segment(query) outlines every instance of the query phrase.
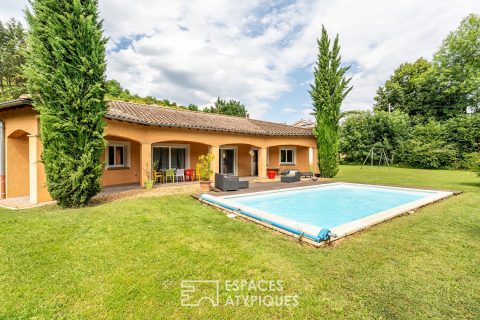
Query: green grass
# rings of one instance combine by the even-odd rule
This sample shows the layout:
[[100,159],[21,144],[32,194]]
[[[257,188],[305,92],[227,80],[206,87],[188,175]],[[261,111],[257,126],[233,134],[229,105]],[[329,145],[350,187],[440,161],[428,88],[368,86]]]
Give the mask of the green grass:
[[[458,171],[437,171],[359,167],[342,167],[337,179],[347,181],[460,190],[464,193],[419,210],[415,214],[394,219],[348,238],[335,247],[320,249],[305,247],[254,224],[229,219],[223,214],[184,196],[125,200],[82,209],[64,210],[54,207],[47,207],[18,212],[0,210],[0,319],[49,319],[53,318],[104,319],[164,319],[168,318],[215,319],[265,319],[296,318],[353,319],[376,318],[391,319],[460,318],[478,319],[480,315],[480,181],[473,173]],[[185,279],[254,280],[282,280],[286,295],[298,294],[299,304],[297,308],[253,306],[234,307],[230,306],[190,308],[180,306],[180,281]],[[222,287],[221,300],[229,295]]]

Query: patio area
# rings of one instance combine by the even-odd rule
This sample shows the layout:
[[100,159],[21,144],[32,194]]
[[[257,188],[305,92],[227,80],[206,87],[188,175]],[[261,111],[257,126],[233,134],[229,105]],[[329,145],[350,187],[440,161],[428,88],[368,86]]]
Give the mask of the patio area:
[[[200,186],[199,181],[179,181],[181,182],[156,183],[152,189],[148,189],[143,188],[137,183],[132,183],[128,184],[104,187],[102,191],[92,199],[92,204],[96,204],[126,198],[132,198],[158,196],[181,194],[191,194],[197,198],[200,194]],[[292,183],[286,183],[280,182],[279,176],[274,179],[262,178],[255,176],[240,177],[240,181],[249,181],[249,188],[225,192],[216,188],[212,182],[212,190],[209,194],[219,196],[251,193],[258,192],[322,184],[331,182],[331,180],[314,178],[304,178],[300,181]],[[55,204],[55,201],[36,203],[30,202],[29,196],[0,199],[0,208],[4,208],[12,210],[20,210]]]
[[[254,193],[257,192],[268,191],[301,187],[310,186],[334,182],[330,179],[312,178],[302,178],[300,181],[291,183],[285,183],[280,181],[280,178],[270,179],[263,179],[248,177],[240,178],[240,180],[249,180],[249,188],[245,189],[240,189],[237,191],[229,191],[225,192],[213,187],[213,190],[208,193],[215,196],[219,196]],[[193,195],[198,199],[199,194]]]
[[45,202],[41,203],[32,203],[29,196],[19,196],[21,197],[17,197],[2,199],[0,199],[0,208],[3,208],[13,210],[17,210],[34,208],[55,203],[54,201]]

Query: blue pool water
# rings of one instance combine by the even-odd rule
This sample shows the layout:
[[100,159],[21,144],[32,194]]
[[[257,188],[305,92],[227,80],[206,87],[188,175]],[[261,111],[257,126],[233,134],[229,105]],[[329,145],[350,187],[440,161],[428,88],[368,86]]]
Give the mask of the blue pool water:
[[426,197],[431,195],[435,192],[426,191],[406,190],[354,185],[333,185],[313,188],[291,190],[255,195],[249,195],[229,198],[230,201],[264,211],[296,221],[324,228],[331,228],[352,221]]

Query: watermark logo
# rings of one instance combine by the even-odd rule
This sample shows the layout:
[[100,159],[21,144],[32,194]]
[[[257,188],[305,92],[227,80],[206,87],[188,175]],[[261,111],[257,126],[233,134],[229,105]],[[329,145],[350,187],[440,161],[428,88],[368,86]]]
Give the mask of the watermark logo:
[[185,280],[181,282],[181,305],[187,307],[197,307],[203,304],[210,304],[215,307],[219,305],[219,298],[220,282],[217,280]]
[[227,280],[223,281],[217,280],[185,280],[181,282],[181,305],[185,307],[196,307],[210,305],[214,307],[223,306],[241,306],[288,307],[297,307],[299,303],[298,295],[294,294],[285,294],[283,281],[279,280],[250,280],[243,279],[239,280]]

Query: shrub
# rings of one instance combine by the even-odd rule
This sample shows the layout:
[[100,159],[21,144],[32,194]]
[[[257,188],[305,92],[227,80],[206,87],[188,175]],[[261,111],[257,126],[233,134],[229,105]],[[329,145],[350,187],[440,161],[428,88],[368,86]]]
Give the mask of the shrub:
[[210,181],[211,177],[211,176],[214,172],[211,167],[211,162],[212,162],[214,158],[214,154],[212,153],[208,153],[208,154],[200,156],[197,165],[199,167],[200,179],[203,181]]
[[385,148],[387,155],[395,151],[395,162],[406,166],[426,168],[454,168],[471,169],[480,150],[480,114],[461,115],[443,122],[419,117],[410,117],[404,114],[396,112],[389,114],[385,112],[365,112],[358,114],[352,114],[345,119],[340,129],[340,153],[344,161],[354,163],[362,163],[372,146]]
[[480,151],[480,113],[473,113],[475,114],[463,115],[451,119],[445,122],[445,138],[448,143],[454,144],[458,151],[466,156],[471,153]]
[[408,130],[410,121],[408,116],[399,112],[395,112],[390,114],[386,112],[377,112],[375,113],[367,112],[349,115],[344,121],[340,129],[340,144],[339,146],[340,152],[344,157],[344,161],[354,163],[362,163],[372,147],[383,147],[388,155],[395,151],[397,154],[402,147],[408,135]]
[[427,141],[418,139],[410,139],[406,144],[406,149],[409,152],[404,152],[401,159],[403,164],[411,167],[431,169],[444,168],[453,168],[457,167],[456,163],[457,159],[457,153],[453,146],[446,144],[440,140]]

